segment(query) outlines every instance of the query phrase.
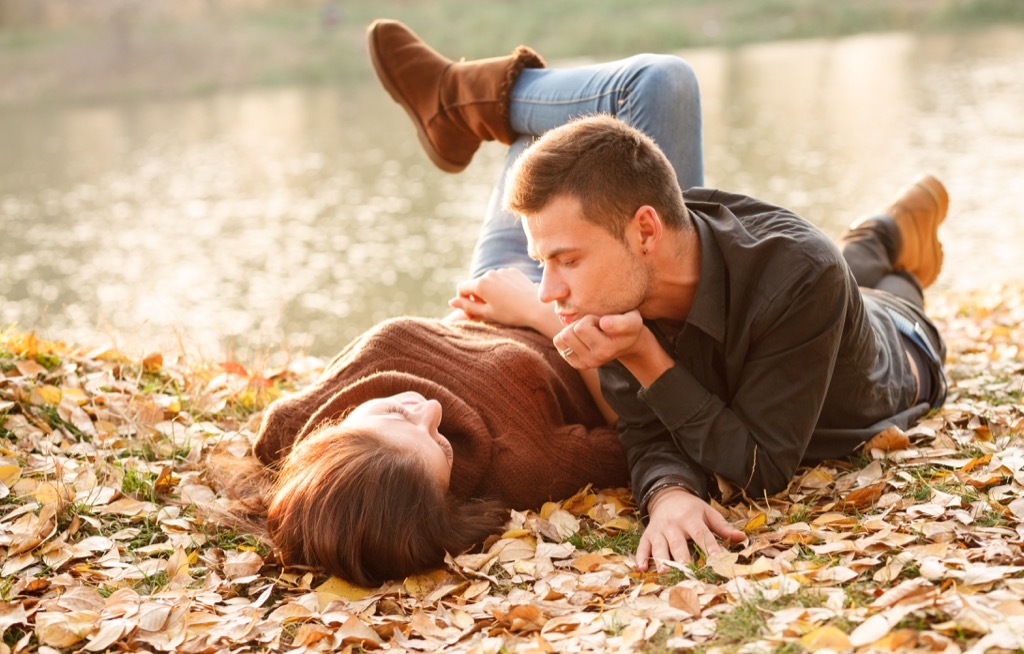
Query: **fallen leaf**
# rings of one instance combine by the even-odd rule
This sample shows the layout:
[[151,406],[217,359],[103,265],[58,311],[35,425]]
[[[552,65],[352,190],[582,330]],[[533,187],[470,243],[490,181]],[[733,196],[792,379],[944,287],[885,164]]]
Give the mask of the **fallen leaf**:
[[836,651],[841,651],[851,649],[851,642],[845,633],[838,628],[831,625],[825,625],[814,630],[806,634],[800,638],[800,645],[806,649],[813,652],[825,649]]
[[866,442],[864,449],[869,452],[876,449],[885,452],[889,452],[908,448],[910,445],[910,439],[898,426],[891,426],[886,429],[876,434]]
[[701,607],[699,597],[696,591],[691,588],[680,585],[675,585],[669,591],[668,602],[671,607],[682,611],[693,617],[698,617],[701,613]]

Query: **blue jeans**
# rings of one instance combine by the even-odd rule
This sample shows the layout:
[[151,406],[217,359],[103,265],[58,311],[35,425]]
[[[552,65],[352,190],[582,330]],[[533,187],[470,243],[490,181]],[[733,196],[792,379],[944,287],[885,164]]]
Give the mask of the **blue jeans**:
[[702,128],[699,86],[693,70],[685,60],[671,55],[642,54],[615,62],[564,69],[523,69],[512,90],[509,114],[513,130],[522,136],[510,147],[500,177],[490,198],[484,222],[472,257],[471,276],[476,277],[491,269],[505,267],[518,268],[534,281],[540,281],[541,271],[528,255],[526,237],[518,218],[502,208],[505,175],[518,155],[539,135],[576,117],[598,113],[611,114],[647,134],[658,144],[674,167],[680,186],[684,189],[703,185]]

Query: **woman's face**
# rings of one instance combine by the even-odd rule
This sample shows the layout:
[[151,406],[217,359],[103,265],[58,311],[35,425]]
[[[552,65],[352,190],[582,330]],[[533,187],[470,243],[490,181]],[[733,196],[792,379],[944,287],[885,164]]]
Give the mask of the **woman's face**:
[[453,451],[449,441],[437,431],[441,421],[442,409],[438,400],[428,400],[418,393],[411,391],[384,398],[369,400],[354,408],[342,422],[346,425],[371,429],[385,438],[411,451],[421,457],[430,473],[445,490],[449,487],[453,458]]

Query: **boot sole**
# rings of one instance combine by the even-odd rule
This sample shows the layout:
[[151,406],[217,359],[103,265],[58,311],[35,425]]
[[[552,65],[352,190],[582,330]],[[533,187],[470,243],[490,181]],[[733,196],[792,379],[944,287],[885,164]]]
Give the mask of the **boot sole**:
[[442,158],[428,138],[426,131],[417,114],[412,109],[399,91],[397,86],[386,72],[378,54],[376,40],[376,26],[372,26],[368,32],[368,48],[371,62],[378,80],[395,102],[403,108],[416,128],[418,141],[434,165],[447,173],[458,173],[465,169],[468,164],[457,164]]

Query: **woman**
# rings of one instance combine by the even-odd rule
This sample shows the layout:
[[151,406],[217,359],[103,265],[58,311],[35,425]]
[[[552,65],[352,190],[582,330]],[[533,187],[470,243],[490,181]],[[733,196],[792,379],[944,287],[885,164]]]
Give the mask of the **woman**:
[[[399,318],[383,322],[360,336],[331,362],[317,383],[268,407],[253,450],[263,464],[280,467],[267,510],[267,531],[287,562],[317,566],[362,585],[372,585],[441,565],[445,552],[460,553],[501,529],[509,508],[539,507],[546,500],[567,497],[589,482],[603,488],[627,485],[627,467],[615,433],[590,394],[584,381],[558,354],[551,343],[552,334],[475,322]],[[499,277],[516,278],[533,287],[519,272],[510,269],[490,274],[489,282]],[[523,299],[541,307],[533,292]]]
[[[365,586],[439,566],[446,552],[458,554],[502,528],[508,507],[524,508],[569,495],[588,483],[606,487],[627,484],[627,467],[593,370],[580,375],[561,359],[550,340],[562,327],[551,307],[542,306],[536,298],[537,267],[529,258],[522,226],[500,206],[503,187],[498,182],[473,259],[472,279],[460,285],[451,305],[456,312],[443,322],[401,317],[369,330],[337,356],[315,385],[269,406],[253,450],[274,477],[265,512],[268,532],[287,563],[313,565]],[[511,57],[456,63],[437,54],[401,23],[378,20],[368,31],[371,57],[383,85],[409,113],[433,162],[453,173],[466,165],[482,139],[510,143],[509,165],[534,136],[580,115],[602,111],[626,119],[658,140],[670,153],[684,186],[702,183],[699,94],[691,68],[676,57],[644,55],[609,64],[562,70],[545,69],[538,55],[521,46]],[[459,104],[460,95],[473,99],[472,106]]]

